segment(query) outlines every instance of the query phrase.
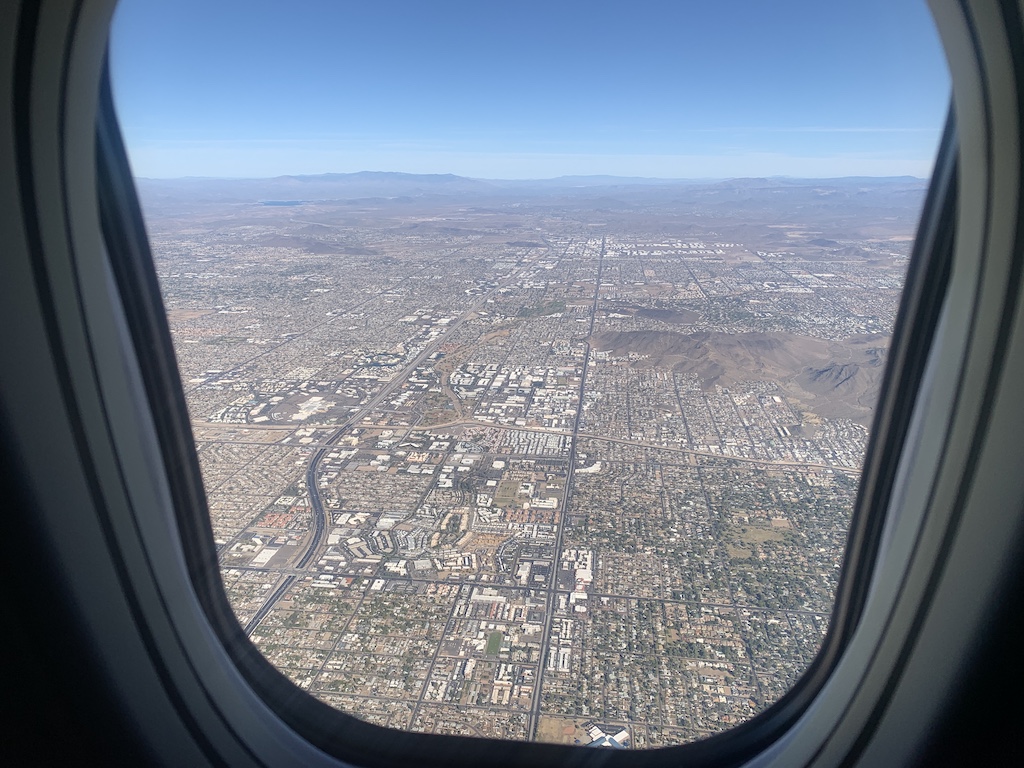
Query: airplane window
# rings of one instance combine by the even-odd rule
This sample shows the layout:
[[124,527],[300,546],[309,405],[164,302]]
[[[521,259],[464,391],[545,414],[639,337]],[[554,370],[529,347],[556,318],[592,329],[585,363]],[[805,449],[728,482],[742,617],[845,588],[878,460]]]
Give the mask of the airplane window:
[[827,630],[893,324],[948,99],[948,79],[933,25],[922,3],[514,3],[245,4],[122,0],[112,30],[111,79],[178,357],[225,590],[244,632],[271,663],[310,695],[364,721],[406,731],[637,749],[695,742],[748,720],[780,700],[811,664]]

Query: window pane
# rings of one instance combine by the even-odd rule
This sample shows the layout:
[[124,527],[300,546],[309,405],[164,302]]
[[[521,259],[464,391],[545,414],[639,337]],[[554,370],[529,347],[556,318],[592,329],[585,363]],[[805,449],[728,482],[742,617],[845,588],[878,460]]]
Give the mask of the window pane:
[[241,624],[268,659],[310,694],[370,722],[406,730],[640,748],[694,741],[749,718],[781,698],[811,662],[826,631],[863,457],[913,237],[946,105],[948,82],[929,17],[919,3],[628,4],[309,4],[302,9],[122,0],[112,46],[114,84],[181,368],[228,596]]

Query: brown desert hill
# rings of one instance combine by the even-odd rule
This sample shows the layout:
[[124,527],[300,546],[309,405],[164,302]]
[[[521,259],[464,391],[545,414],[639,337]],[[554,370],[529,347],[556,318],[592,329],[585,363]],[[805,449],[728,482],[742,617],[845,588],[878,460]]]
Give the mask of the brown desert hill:
[[[823,416],[840,416],[857,420],[867,425],[878,398],[888,352],[888,338],[883,338],[881,345],[877,338],[867,337],[856,337],[831,344],[835,359],[823,366],[807,368],[796,377],[795,384],[805,392],[816,397],[815,409]],[[845,362],[838,356],[845,352],[851,357]]]
[[728,387],[742,382],[759,381],[775,382],[783,392],[797,400],[810,411],[827,418],[849,418],[868,425],[878,394],[890,339],[880,334],[862,335],[836,341],[785,333],[745,332],[732,334],[714,331],[703,331],[688,334],[674,331],[608,331],[595,334],[590,340],[595,350],[609,352],[616,357],[630,357],[635,367],[657,367],[697,376],[706,389],[717,385]]

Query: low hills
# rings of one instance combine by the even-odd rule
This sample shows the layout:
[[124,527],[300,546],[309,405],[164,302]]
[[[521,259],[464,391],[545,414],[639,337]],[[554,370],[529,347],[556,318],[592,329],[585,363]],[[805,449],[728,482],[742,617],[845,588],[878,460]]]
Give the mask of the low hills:
[[600,332],[590,338],[593,349],[609,352],[616,357],[628,358],[634,366],[663,368],[697,376],[706,389],[716,385],[727,387],[744,382],[763,381],[775,382],[783,392],[797,400],[809,410],[824,418],[846,418],[867,423],[877,398],[888,350],[888,338],[878,334],[855,336],[838,342],[785,333],[746,332],[733,334],[711,331],[690,333],[645,330]]

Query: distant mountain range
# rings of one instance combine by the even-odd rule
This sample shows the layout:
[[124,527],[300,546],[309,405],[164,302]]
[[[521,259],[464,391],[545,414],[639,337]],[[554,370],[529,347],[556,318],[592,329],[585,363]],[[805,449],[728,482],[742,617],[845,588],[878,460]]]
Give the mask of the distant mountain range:
[[637,206],[654,201],[665,203],[712,205],[719,203],[757,205],[764,203],[841,203],[857,206],[919,207],[928,181],[909,176],[802,179],[783,177],[714,180],[702,179],[671,179],[594,175],[532,180],[477,179],[448,174],[417,174],[367,171],[354,173],[282,176],[262,179],[238,179],[191,177],[176,179],[136,178],[141,195],[148,203],[199,202],[247,203],[290,205],[317,202],[377,199],[384,201],[440,200],[470,197],[494,200],[530,198],[606,199],[609,205]]

